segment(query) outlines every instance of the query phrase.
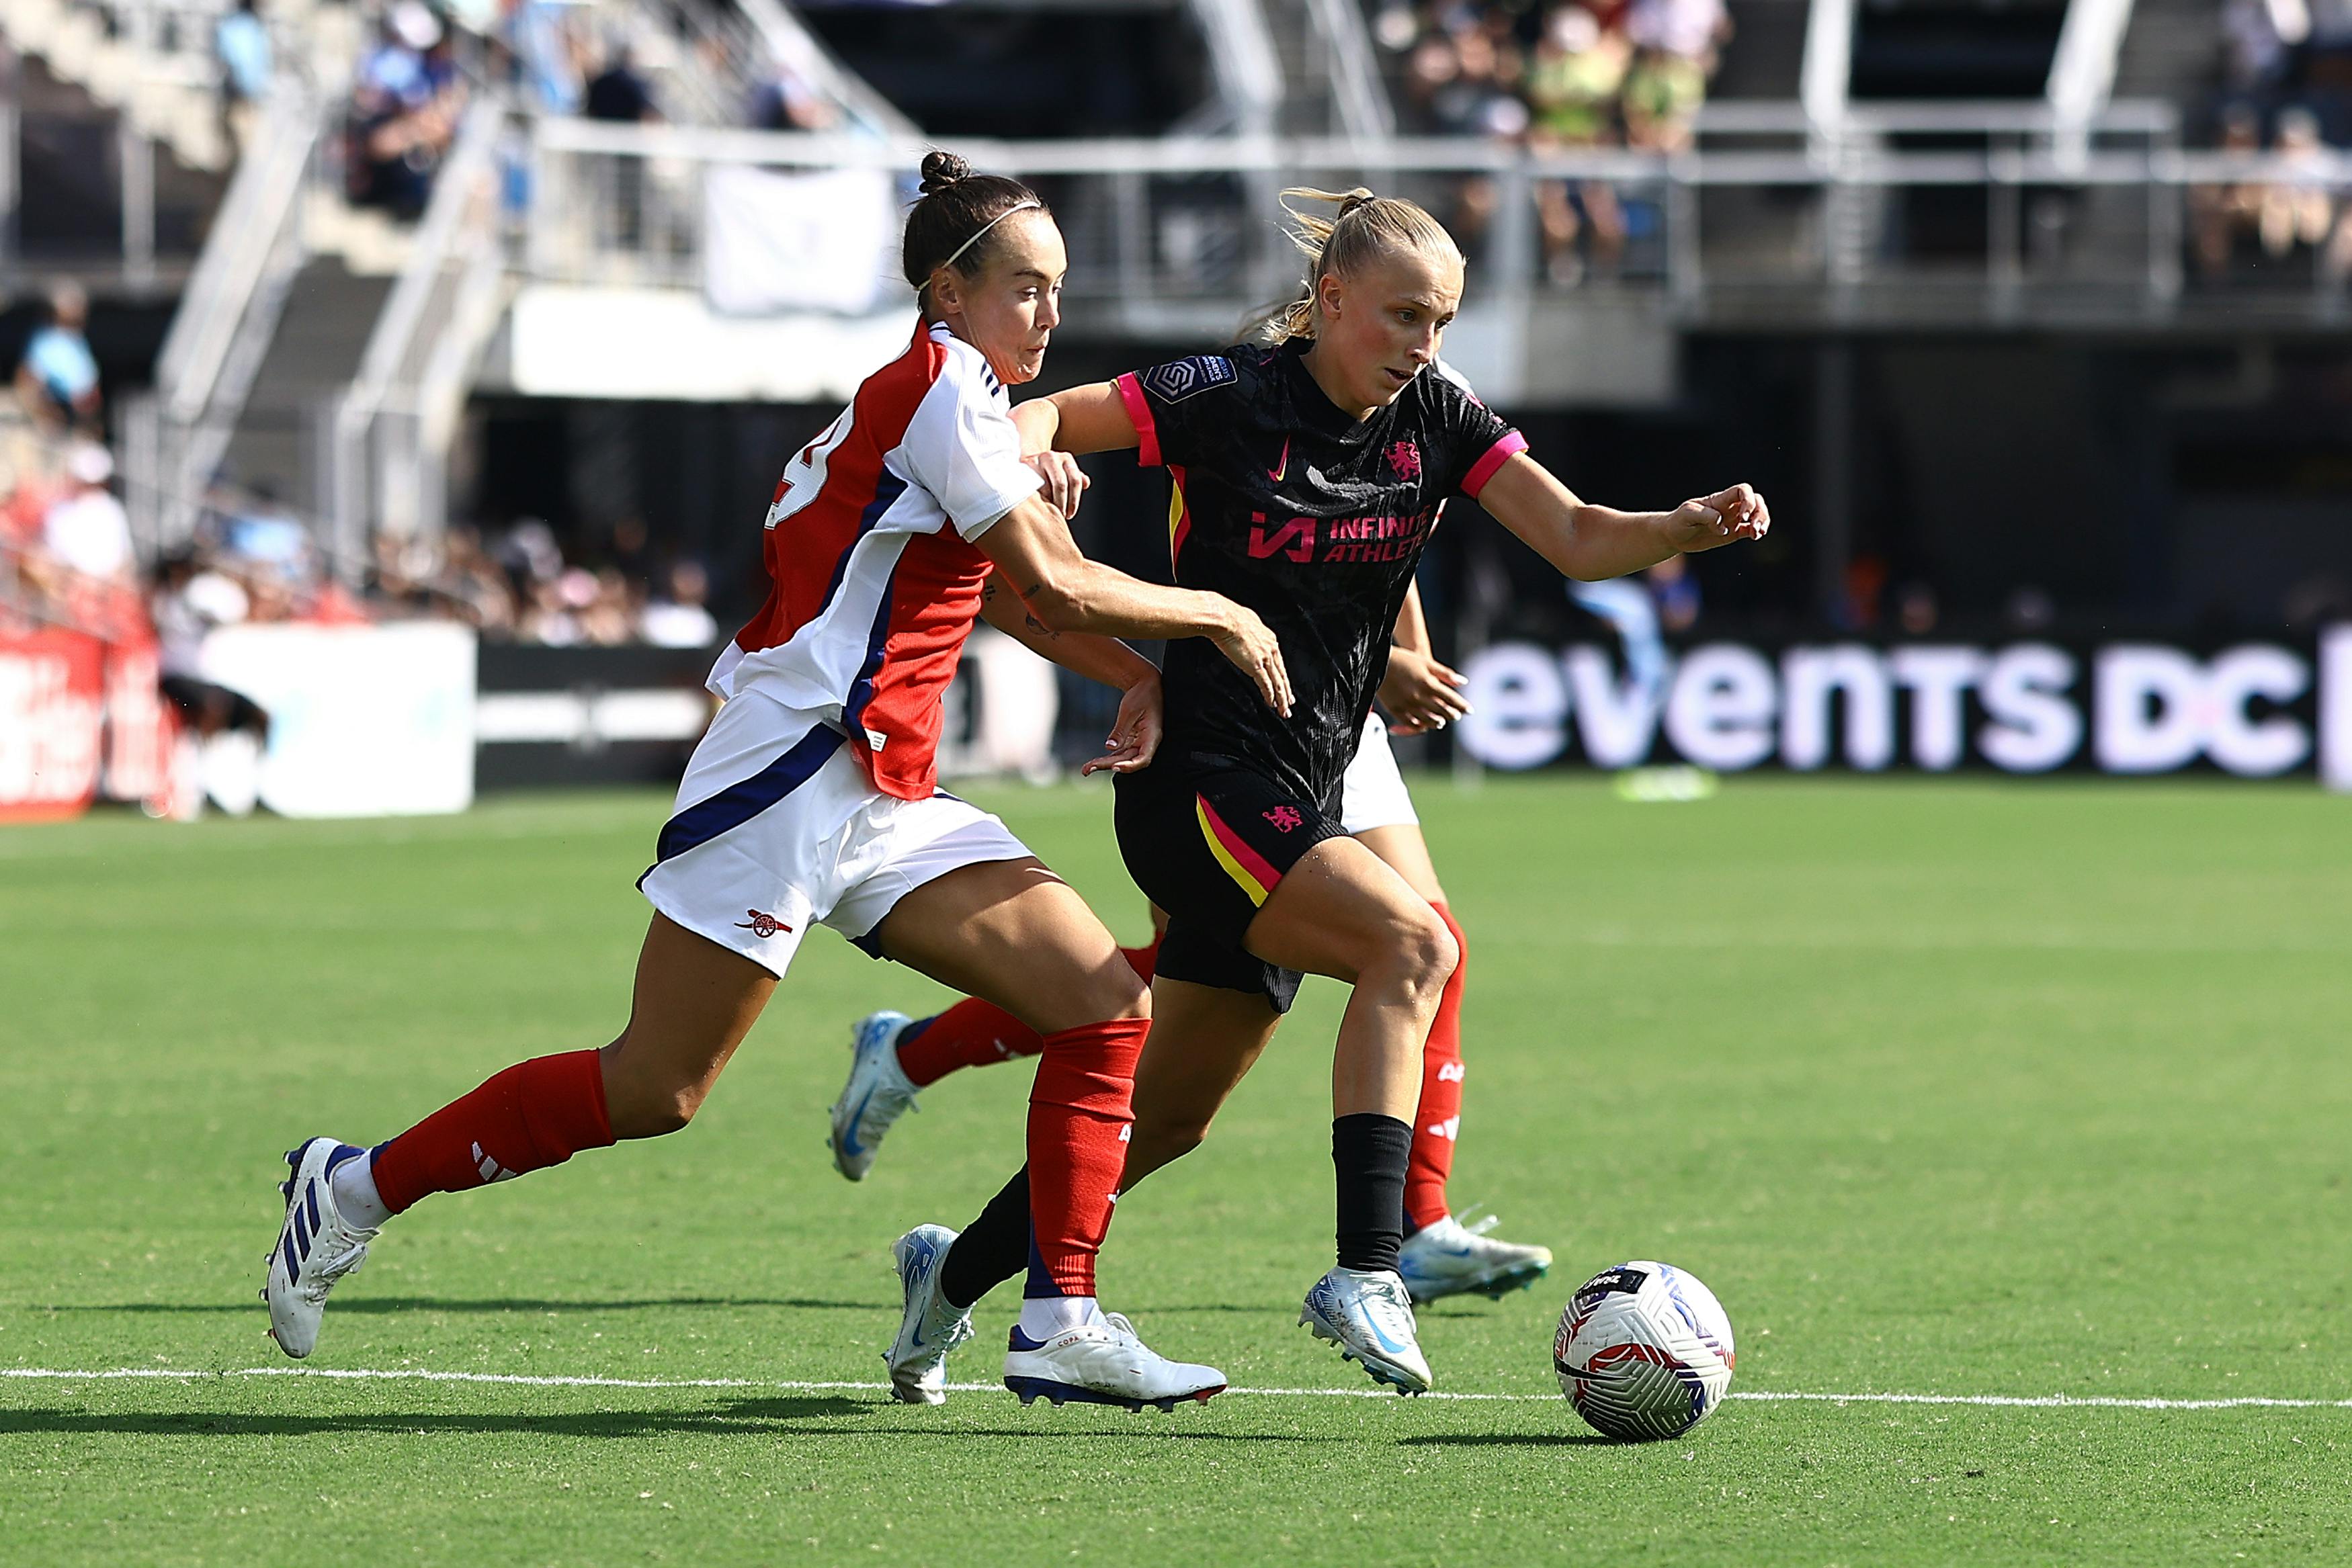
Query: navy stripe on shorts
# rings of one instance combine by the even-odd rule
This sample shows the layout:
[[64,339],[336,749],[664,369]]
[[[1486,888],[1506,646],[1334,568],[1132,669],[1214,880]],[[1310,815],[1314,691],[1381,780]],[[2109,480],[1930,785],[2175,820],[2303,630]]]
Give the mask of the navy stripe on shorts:
[[760,772],[676,814],[664,826],[657,841],[656,863],[665,862],[745,823],[785,798],[807,781],[845,739],[840,731],[821,724]]

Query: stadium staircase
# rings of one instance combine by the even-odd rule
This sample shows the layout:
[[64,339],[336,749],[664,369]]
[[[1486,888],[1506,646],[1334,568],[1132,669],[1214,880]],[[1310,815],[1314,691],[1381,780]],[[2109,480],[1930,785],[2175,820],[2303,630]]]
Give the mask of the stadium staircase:
[[341,256],[321,253],[306,261],[290,283],[284,307],[225,452],[226,466],[240,486],[252,491],[266,487],[306,511],[322,511],[316,446],[324,437],[318,416],[355,377],[372,332],[394,283],[394,277],[352,271]]
[[[128,401],[124,454],[135,527],[153,545],[185,538],[215,478],[273,491],[297,509],[332,520],[329,554],[350,574],[388,490],[404,500],[404,526],[437,526],[437,503],[394,481],[419,465],[436,476],[453,418],[505,304],[499,153],[509,117],[494,94],[479,90],[423,218],[412,226],[346,203],[339,185],[334,136],[361,42],[346,8],[285,0],[270,13],[295,47],[281,57],[299,59],[236,171],[158,362],[155,392]],[[668,119],[688,124],[737,125],[777,60],[844,106],[849,122],[893,131],[912,129],[839,67],[776,0],[670,6],[649,0],[599,0],[582,23],[593,38],[625,39]],[[208,13],[175,29],[169,70],[68,43],[68,58],[108,61],[149,123],[173,126],[194,141],[217,128]],[[49,0],[0,0],[0,6],[41,8],[42,37],[87,38],[96,11]]]

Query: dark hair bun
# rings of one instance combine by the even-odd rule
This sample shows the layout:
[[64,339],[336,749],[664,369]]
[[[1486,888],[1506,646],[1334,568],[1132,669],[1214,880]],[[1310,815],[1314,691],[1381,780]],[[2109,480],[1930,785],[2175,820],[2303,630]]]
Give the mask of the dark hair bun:
[[929,196],[971,175],[971,166],[963,158],[944,151],[932,151],[924,157],[920,168],[922,195]]

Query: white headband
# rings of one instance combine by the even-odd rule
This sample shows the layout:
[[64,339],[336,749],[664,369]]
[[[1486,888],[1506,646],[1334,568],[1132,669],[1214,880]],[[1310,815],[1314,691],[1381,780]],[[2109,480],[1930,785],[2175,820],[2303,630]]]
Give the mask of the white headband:
[[946,259],[940,266],[952,267],[959,258],[1000,222],[1024,210],[1042,209],[1043,202],[1034,198],[1015,204],[983,225]]

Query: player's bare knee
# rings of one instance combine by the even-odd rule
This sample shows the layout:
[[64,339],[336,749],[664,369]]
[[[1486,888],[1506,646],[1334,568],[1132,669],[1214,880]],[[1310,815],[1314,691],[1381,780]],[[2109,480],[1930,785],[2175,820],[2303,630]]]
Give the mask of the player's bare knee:
[[695,1117],[707,1097],[709,1085],[695,1083],[674,1089],[658,1111],[664,1134],[682,1131]]
[[1461,960],[1458,946],[1443,922],[1426,905],[1419,914],[1406,914],[1390,934],[1382,961],[1370,967],[1417,1000],[1426,999],[1431,1007]]
[[641,1092],[613,1093],[608,1084],[607,1118],[614,1136],[619,1139],[640,1139],[667,1135],[682,1130],[693,1120],[704,1096],[700,1088],[663,1092],[650,1089]]
[[1179,1115],[1147,1119],[1139,1116],[1131,1129],[1126,1171],[1121,1186],[1123,1191],[1150,1173],[1192,1153],[1206,1141],[1213,1115],[1190,1116]]
[[709,1092],[708,1082],[679,1082],[667,1075],[644,1071],[642,1063],[633,1064],[628,1058],[629,1037],[627,1033],[600,1052],[603,1062],[607,1123],[617,1139],[639,1139],[664,1135],[681,1130],[690,1123]]
[[1084,989],[1072,1000],[1085,1015],[1085,1021],[1139,1019],[1149,1019],[1151,1015],[1150,989],[1122,956],[1112,965],[1090,975]]

